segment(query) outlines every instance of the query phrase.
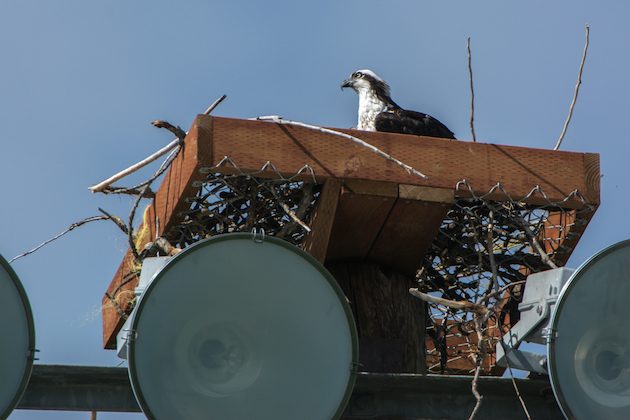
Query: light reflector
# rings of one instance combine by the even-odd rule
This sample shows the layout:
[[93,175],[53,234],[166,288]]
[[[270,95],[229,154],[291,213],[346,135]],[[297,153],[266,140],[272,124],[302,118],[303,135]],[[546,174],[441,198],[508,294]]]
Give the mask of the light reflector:
[[251,234],[228,234],[197,243],[175,257],[156,276],[139,301],[131,325],[129,345],[129,372],[134,392],[145,414],[150,418],[161,419],[332,419],[340,416],[351,393],[355,377],[353,369],[358,354],[356,330],[349,306],[334,279],[314,258],[296,247],[276,238],[254,241]]
[[548,346],[549,375],[555,395],[567,418],[586,419],[630,419],[630,240],[621,242],[605,249],[592,257],[577,270],[564,287],[558,299],[550,324],[551,339]]
[[18,403],[28,383],[32,369],[33,361],[33,352],[35,348],[35,335],[31,308],[25,292],[17,276],[5,259],[0,255],[0,333],[1,337],[0,342],[0,419],[6,418]]

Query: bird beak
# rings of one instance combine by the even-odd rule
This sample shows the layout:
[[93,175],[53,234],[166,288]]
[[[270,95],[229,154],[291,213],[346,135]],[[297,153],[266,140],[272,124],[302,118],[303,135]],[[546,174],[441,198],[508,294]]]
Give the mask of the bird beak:
[[341,85],[341,90],[343,90],[345,88],[353,88],[354,84],[353,80],[347,79],[343,81]]

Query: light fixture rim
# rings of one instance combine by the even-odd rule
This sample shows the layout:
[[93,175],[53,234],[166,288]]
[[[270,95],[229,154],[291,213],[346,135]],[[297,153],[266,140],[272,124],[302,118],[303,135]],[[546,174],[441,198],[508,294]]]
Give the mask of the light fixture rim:
[[[332,420],[339,419],[348,403],[356,383],[357,371],[356,367],[359,363],[359,344],[357,328],[351,308],[343,291],[332,274],[314,257],[302,249],[284,240],[271,236],[265,236],[263,241],[272,243],[298,254],[319,271],[335,292],[347,318],[350,331],[352,350],[352,357],[350,373],[344,395]],[[144,299],[150,294],[171,266],[194,250],[220,242],[234,240],[255,240],[253,233],[235,232],[210,237],[199,241],[189,246],[181,252],[171,258],[163,268],[158,272],[139,298],[134,308],[130,325],[131,331],[136,331],[139,318],[137,314],[141,313]],[[135,347],[132,339],[128,343],[128,372],[132,389],[139,405],[149,420],[157,418],[151,411],[137,382],[138,378],[134,363],[135,353]]]
[[[623,248],[630,247],[630,238],[613,244],[597,252],[580,265],[566,282],[558,296],[548,325],[551,332],[557,331],[557,325],[559,321],[559,315],[566,301],[566,297],[578,282],[580,277],[590,269],[595,264],[613,252]],[[556,348],[556,339],[551,339],[547,345],[547,361],[548,373],[551,386],[559,406],[566,419],[577,418],[573,413],[558,381],[557,367],[555,362]]]
[[23,396],[28,385],[33,368],[34,361],[35,341],[35,335],[34,320],[30,303],[26,291],[21,282],[18,276],[11,266],[4,257],[0,254],[0,267],[5,270],[12,282],[20,297],[26,319],[28,330],[28,343],[30,354],[25,358],[27,359],[23,375],[16,394],[4,411],[0,413],[0,419],[7,418],[19,403]]

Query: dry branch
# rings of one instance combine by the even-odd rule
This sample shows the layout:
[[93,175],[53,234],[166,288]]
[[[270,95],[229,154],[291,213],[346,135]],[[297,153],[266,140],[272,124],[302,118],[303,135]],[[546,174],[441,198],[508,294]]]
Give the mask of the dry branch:
[[11,263],[23,257],[33,253],[48,244],[58,239],[76,228],[88,223],[101,220],[106,220],[110,218],[110,217],[104,215],[102,216],[93,216],[71,224],[67,229],[51,238],[45,241],[34,248],[21,254],[14,257],[8,262]]
[[[89,187],[89,190],[93,192],[101,192],[106,187],[120,179],[136,171],[159,158],[173,149],[183,141],[179,138],[176,138],[168,144],[143,160],[125,169],[96,185]],[[223,95],[215,101],[204,113],[204,115],[210,114],[227,96]]]
[[103,209],[99,207],[98,210],[106,216],[119,227],[119,228],[124,234],[128,234],[128,229],[126,225],[122,220],[120,217],[112,215]]
[[579,69],[577,82],[575,87],[574,94],[569,110],[569,112],[561,133],[553,150],[558,150],[562,142],[567,130],[569,123],[571,119],[574,107],[576,103],[581,83],[581,79],[586,57],[589,44],[589,34],[590,30],[588,25],[586,25],[585,30],[586,35],[586,39],[582,57]]
[[175,126],[166,121],[162,120],[154,120],[151,124],[157,128],[163,128],[169,131],[174,135],[183,143],[186,133],[180,126]]
[[474,102],[475,98],[473,82],[473,77],[471,57],[470,37],[468,37],[467,41],[468,65],[469,77],[471,96],[471,104],[470,125],[473,142],[476,142],[476,136],[474,126]]
[[142,192],[145,198],[154,198],[156,193],[149,189],[144,192],[140,189],[146,185],[144,183],[139,186],[131,187],[127,188],[123,187],[108,186],[103,188],[100,192],[104,194],[116,194],[137,195]]
[[488,312],[488,310],[485,306],[477,304],[467,301],[456,301],[432,296],[428,294],[422,292],[416,288],[410,288],[409,293],[418,298],[426,302],[432,303],[445,306],[457,310],[461,310],[474,313],[485,316]]

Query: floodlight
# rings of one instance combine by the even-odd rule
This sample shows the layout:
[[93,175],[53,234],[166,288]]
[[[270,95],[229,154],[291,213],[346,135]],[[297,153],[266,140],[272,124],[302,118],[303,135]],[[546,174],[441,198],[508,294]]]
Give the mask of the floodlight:
[[[497,363],[515,368],[548,374],[557,401],[565,416],[570,419],[630,419],[630,240],[626,240],[605,249],[594,255],[576,270],[561,268],[528,276],[523,301],[519,306],[522,318],[503,338],[503,344],[496,345]],[[518,349],[519,344],[524,341],[547,344],[547,354],[543,356]]]
[[590,419],[600,418],[609,420],[630,418],[630,239],[603,250],[592,257],[577,270],[560,293],[556,308],[552,315],[549,327],[548,361],[549,375],[553,390],[564,414],[569,418]]
[[155,275],[136,305],[127,337],[129,373],[134,393],[144,413],[152,419],[310,419],[325,420],[339,418],[353,389],[358,352],[356,329],[348,303],[333,277],[312,256],[281,239],[236,233],[218,236],[197,243],[174,257]]
[[35,347],[35,336],[32,313],[26,293],[21,284],[18,277],[4,258],[0,255],[0,332],[2,336],[0,343],[0,419],[6,418],[20,401],[21,397],[27,386],[32,370]]

